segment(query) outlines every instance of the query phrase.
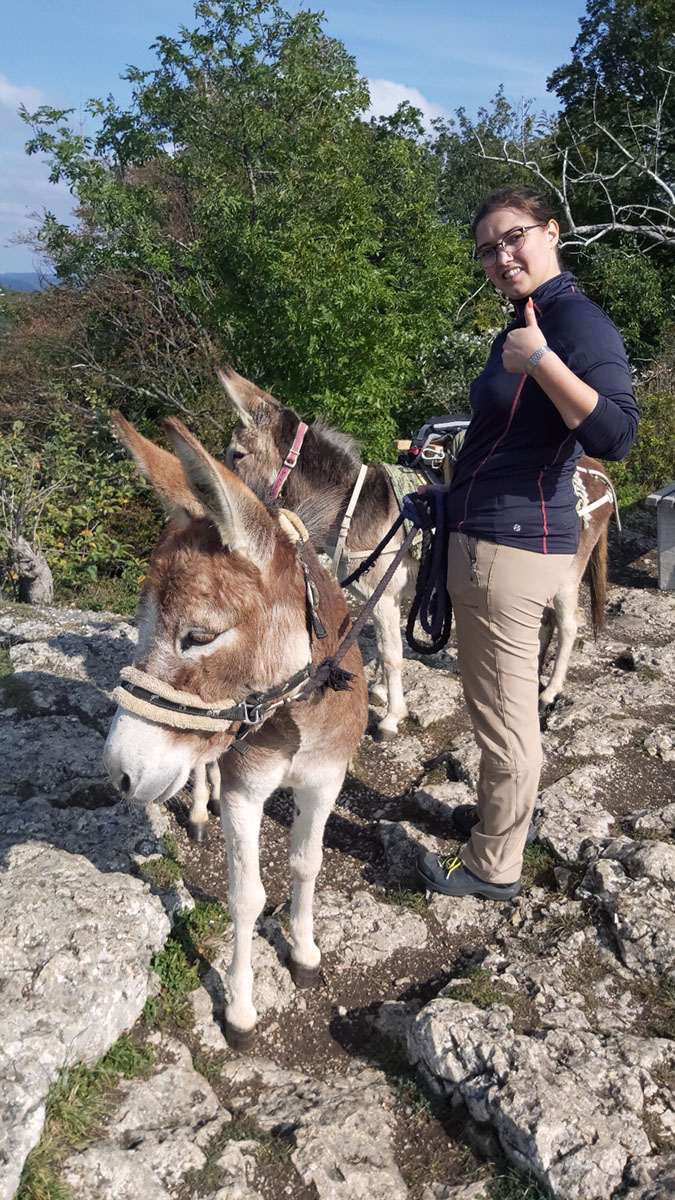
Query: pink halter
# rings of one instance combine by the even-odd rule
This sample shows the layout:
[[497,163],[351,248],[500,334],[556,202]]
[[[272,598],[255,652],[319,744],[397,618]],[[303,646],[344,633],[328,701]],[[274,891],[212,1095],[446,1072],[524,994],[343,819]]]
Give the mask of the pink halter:
[[271,489],[270,496],[270,500],[275,500],[279,494],[284,483],[291,470],[296,464],[305,435],[309,428],[307,424],[302,421],[300,421],[291,447],[288,452],[281,469]]

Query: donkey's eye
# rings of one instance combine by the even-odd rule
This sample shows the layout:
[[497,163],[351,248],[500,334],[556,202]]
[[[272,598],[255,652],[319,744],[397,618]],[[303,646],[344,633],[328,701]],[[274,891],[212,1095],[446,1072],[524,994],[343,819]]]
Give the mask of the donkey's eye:
[[203,646],[208,645],[214,641],[217,635],[204,630],[195,629],[189,631],[181,637],[180,642],[181,650],[184,651],[195,646]]

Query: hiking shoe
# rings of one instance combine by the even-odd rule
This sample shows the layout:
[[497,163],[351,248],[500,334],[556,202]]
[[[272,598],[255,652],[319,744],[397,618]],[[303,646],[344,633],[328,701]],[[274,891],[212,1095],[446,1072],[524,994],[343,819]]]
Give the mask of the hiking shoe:
[[[472,804],[463,804],[453,808],[451,815],[453,823],[457,831],[464,837],[469,838],[473,827],[477,824],[479,819],[477,806]],[[538,832],[534,824],[530,823],[526,839],[525,845],[528,846],[536,839]]]
[[521,889],[520,878],[513,883],[497,884],[482,880],[467,868],[457,856],[444,857],[430,852],[422,852],[418,860],[417,872],[429,890],[452,896],[473,896],[493,900],[509,900],[518,895]]

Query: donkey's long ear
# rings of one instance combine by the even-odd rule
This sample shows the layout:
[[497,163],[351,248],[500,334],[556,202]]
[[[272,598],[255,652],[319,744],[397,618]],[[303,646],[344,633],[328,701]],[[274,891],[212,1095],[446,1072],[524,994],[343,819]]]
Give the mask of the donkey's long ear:
[[188,481],[195,495],[215,524],[224,546],[245,556],[260,566],[268,559],[273,542],[271,534],[271,520],[264,506],[240,479],[210,455],[180,421],[173,417],[165,420],[164,425],[167,435],[183,466]]
[[114,431],[133,457],[141,474],[155,489],[168,516],[180,520],[204,515],[204,509],[197,499],[187,480],[185,472],[180,462],[174,455],[158,446],[142,435],[128,422],[118,410],[111,410],[111,420]]
[[279,403],[270,394],[263,391],[250,381],[241,376],[230,367],[225,367],[218,368],[217,375],[220,383],[229,401],[244,425],[261,424],[271,416],[273,410],[279,407]]

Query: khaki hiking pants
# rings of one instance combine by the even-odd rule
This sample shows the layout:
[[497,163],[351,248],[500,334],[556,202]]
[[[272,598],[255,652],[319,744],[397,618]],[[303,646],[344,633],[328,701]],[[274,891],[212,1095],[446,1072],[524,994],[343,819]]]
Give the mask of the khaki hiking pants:
[[554,596],[572,561],[573,555],[545,555],[479,540],[460,533],[450,533],[447,582],[455,616],[459,666],[465,698],[481,755],[477,795],[479,820],[461,854],[463,863],[480,878],[495,883],[511,883],[520,878],[524,845],[538,789],[542,758],[538,705],[538,664],[540,620],[547,600]]

